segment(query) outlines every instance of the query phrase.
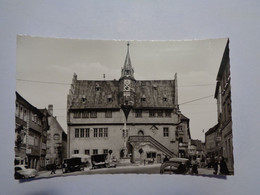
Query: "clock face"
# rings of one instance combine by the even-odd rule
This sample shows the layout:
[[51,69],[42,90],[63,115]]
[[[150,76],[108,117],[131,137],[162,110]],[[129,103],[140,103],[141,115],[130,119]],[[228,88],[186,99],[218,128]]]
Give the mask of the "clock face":
[[131,81],[129,80],[124,80],[124,91],[130,91],[130,87]]

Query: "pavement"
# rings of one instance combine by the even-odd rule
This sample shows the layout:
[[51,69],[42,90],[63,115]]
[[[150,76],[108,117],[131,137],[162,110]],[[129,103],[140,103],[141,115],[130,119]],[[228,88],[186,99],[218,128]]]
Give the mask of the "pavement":
[[[51,174],[51,171],[40,171],[38,176],[35,178],[48,178],[60,176],[77,175],[83,175],[102,174],[159,174],[160,172],[160,168],[161,164],[153,164],[145,165],[131,164],[133,165],[123,166],[118,166],[115,168],[109,168],[91,169],[91,167],[86,168],[82,171],[73,172],[65,173],[62,172],[62,169],[57,169],[55,174]],[[198,175],[205,176],[214,176],[213,173],[213,169],[203,168],[198,168]]]

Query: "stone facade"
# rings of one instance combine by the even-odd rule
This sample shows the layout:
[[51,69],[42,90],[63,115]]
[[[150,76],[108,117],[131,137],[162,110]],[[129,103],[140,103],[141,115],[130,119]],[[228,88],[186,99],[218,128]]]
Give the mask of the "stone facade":
[[[128,45],[125,63],[121,71],[121,76],[119,80],[102,81],[92,80],[78,80],[75,73],[73,77],[70,91],[67,100],[68,147],[68,158],[73,154],[85,154],[89,155],[106,153],[112,149],[113,155],[116,159],[128,158],[133,162],[147,161],[160,162],[165,156],[172,157],[177,157],[179,152],[179,137],[183,137],[182,142],[187,142],[187,139],[190,135],[187,120],[181,120],[181,115],[178,105],[177,82],[177,75],[171,80],[135,80],[134,75],[134,70],[131,63]],[[184,130],[178,134],[177,131],[182,125]]]
[[15,134],[16,132],[15,149],[15,156],[16,154],[15,163],[18,164],[26,164],[28,167],[37,169],[38,170],[42,167],[44,167],[44,161],[46,153],[46,147],[45,149],[47,139],[46,136],[47,125],[45,116],[40,112],[40,110],[35,107],[23,98],[20,94],[16,92],[16,127]]
[[217,100],[218,119],[219,127],[218,132],[219,142],[217,147],[218,149],[218,155],[220,155],[224,157],[227,163],[229,169],[232,171],[234,170],[233,145],[232,121],[232,117],[231,112],[232,112],[231,103],[231,88],[230,84],[231,80],[230,71],[229,45],[229,41],[228,41],[225,49],[217,77],[217,81],[215,93],[215,97]]
[[53,116],[53,105],[49,105],[48,108],[48,110],[46,110],[48,113],[48,120],[49,128],[47,132],[47,148],[46,161],[46,165],[49,164],[56,164],[59,166],[61,166],[63,161],[63,159],[67,157],[67,136],[63,129],[57,120],[55,116]]

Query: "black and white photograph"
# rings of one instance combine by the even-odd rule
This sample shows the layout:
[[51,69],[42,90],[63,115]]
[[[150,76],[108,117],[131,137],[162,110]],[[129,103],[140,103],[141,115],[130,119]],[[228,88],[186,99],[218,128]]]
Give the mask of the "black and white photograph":
[[112,40],[92,40],[36,37],[17,35],[15,123],[15,135],[14,178],[23,181],[31,181],[36,179],[75,175],[112,174],[129,174],[192,175],[224,178],[234,175],[234,158],[233,153],[231,79],[229,49],[229,38],[208,39],[202,40],[156,41]]

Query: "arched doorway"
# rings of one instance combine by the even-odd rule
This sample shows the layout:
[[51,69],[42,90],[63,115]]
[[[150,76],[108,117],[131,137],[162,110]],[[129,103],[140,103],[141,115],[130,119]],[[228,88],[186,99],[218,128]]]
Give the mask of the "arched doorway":
[[141,130],[138,131],[138,136],[144,136],[144,132]]

